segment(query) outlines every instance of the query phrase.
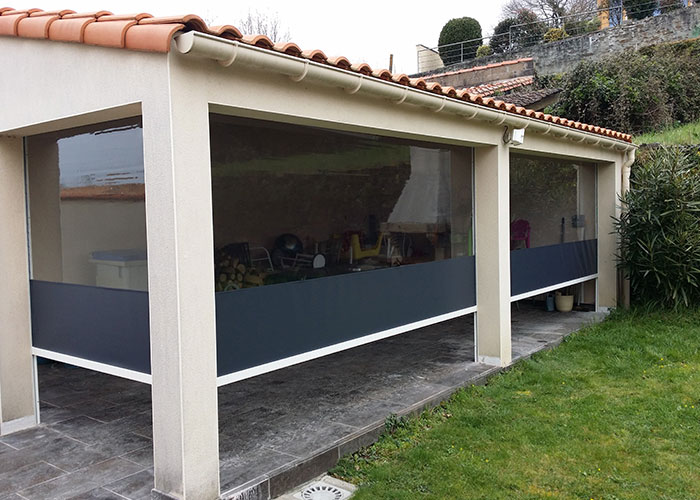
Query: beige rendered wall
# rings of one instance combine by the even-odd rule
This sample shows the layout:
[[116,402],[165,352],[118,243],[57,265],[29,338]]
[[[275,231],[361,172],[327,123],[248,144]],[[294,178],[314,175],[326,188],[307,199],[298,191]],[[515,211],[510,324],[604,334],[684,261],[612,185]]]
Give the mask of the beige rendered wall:
[[31,240],[32,266],[33,276],[46,281],[62,282],[61,220],[58,157],[58,147],[54,137],[50,136],[35,136],[27,139],[26,147],[27,163],[27,176],[29,200],[29,211],[32,236]]
[[620,218],[621,208],[618,197],[621,191],[622,156],[613,162],[599,164],[598,171],[598,269],[599,276],[598,281],[598,307],[604,309],[618,306],[618,277],[615,255],[617,248],[617,237],[614,226],[613,217]]
[[[90,285],[96,285],[96,265],[89,262],[91,252],[101,250],[134,249],[146,250],[146,222],[144,201],[67,200],[63,200],[61,204],[62,254],[63,282]],[[35,269],[34,275],[35,279],[42,279]]]
[[169,69],[167,55],[104,48],[85,45],[3,37],[1,41],[0,65],[22,68],[0,82],[0,132],[18,137],[143,114],[145,171],[147,186],[147,234],[149,250],[149,274],[153,393],[155,481],[157,490],[174,498],[204,500],[218,498],[218,433],[216,399],[216,365],[214,335],[213,276],[207,109],[205,101],[194,101],[201,104],[200,113],[193,112],[193,104],[180,92],[169,93]]
[[475,204],[476,226],[475,231],[476,257],[477,307],[476,319],[477,335],[476,361],[499,366],[507,366],[511,361],[510,251],[509,147],[502,144],[492,147],[475,148],[474,168],[475,172]]
[[0,281],[0,435],[20,430],[36,424],[33,372],[33,362],[31,352],[27,246],[23,154],[22,139],[0,136],[0,215],[2,219],[2,238],[0,242],[0,267],[3,271]]
[[216,348],[211,177],[209,138],[209,110],[201,89],[182,78],[171,68],[170,92],[143,103],[143,130],[146,194],[151,342],[151,365],[153,380],[153,429],[156,490],[177,499],[208,500],[219,497],[218,414],[216,379]]

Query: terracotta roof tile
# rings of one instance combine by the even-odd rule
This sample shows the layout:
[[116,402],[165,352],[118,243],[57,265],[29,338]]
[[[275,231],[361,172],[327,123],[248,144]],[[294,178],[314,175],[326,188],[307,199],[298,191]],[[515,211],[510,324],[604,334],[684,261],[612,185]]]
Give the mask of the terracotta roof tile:
[[44,39],[49,37],[49,28],[52,23],[60,18],[60,15],[34,15],[20,19],[17,28],[17,36],[29,38],[37,38]]
[[388,81],[392,81],[392,73],[385,69],[379,69],[381,70],[376,70],[372,72],[372,76]]
[[49,38],[54,41],[75,42],[84,42],[84,33],[87,25],[96,22],[96,17],[78,17],[72,18],[68,16],[65,16],[53,22],[49,28]]
[[99,17],[99,22],[114,21],[120,21],[129,20],[140,21],[144,19],[154,17],[150,14],[146,13],[139,13],[137,14],[132,14],[112,15],[114,14],[103,15]]
[[[352,63],[343,56],[329,58],[320,50],[303,50],[294,43],[275,44],[265,35],[242,35],[238,29],[229,25],[210,27],[197,15],[154,17],[147,13],[115,15],[108,11],[77,13],[69,10],[55,11],[44,11],[37,9],[19,11],[4,6],[0,11],[0,36],[15,36],[25,38],[47,38],[55,41],[74,42],[144,51],[169,52],[173,38],[178,32],[195,31],[247,44],[328,65],[367,76],[464,101],[571,127],[632,142],[630,135],[547,115],[488,97],[498,91],[506,91],[516,87],[531,84],[531,77],[523,77],[472,88],[456,90],[452,87],[443,87],[434,81],[429,83],[423,78],[411,78],[402,74],[395,75],[384,69],[375,70],[366,63]],[[441,75],[461,73],[531,61],[532,57],[449,72]],[[440,75],[429,75],[431,79]]]
[[356,63],[351,65],[351,70],[368,76],[372,74],[372,69],[368,64],[364,63]]
[[28,17],[27,13],[14,14],[10,13],[3,13],[0,17],[0,35],[11,36],[18,36],[18,27],[20,20]]
[[86,26],[84,36],[84,43],[109,47],[123,48],[125,45],[125,41],[127,30],[138,23],[136,19],[126,20],[118,20],[103,22],[101,17],[97,22],[92,23]]
[[277,51],[289,55],[297,57],[301,56],[302,52],[301,48],[297,45],[293,43],[288,42],[286,43],[276,43],[273,48]]
[[[229,25],[222,25],[218,26],[209,26],[209,33],[216,36],[227,39],[232,40],[239,40],[243,37],[241,33],[236,27]],[[294,44],[286,44],[289,45],[296,45]]]
[[164,24],[145,26],[139,24],[131,27],[127,31],[125,37],[125,48],[133,50],[137,50],[157,52],[169,52],[172,36],[185,28],[185,24]]
[[110,15],[114,15],[108,11],[94,11],[96,12],[82,13],[75,13],[75,12],[61,16],[63,20],[64,19],[89,18],[91,17],[96,19],[103,16]]
[[321,63],[325,63],[328,57],[320,50],[307,50],[302,52],[301,57],[315,61]]
[[271,39],[264,35],[243,35],[242,40],[244,43],[262,48],[271,49],[275,46]]
[[327,63],[333,66],[343,69],[347,70],[351,69],[352,64],[348,59],[342,56],[334,57],[327,59]]

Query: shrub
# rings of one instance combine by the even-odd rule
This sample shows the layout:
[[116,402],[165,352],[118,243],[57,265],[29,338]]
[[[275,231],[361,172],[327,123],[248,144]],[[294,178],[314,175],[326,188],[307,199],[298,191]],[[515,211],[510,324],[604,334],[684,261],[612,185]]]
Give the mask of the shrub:
[[[476,55],[476,51],[481,44],[482,32],[481,27],[478,21],[470,17],[463,17],[449,20],[443,27],[440,33],[438,43],[440,56],[443,62],[446,66],[457,63],[467,59],[473,59]],[[444,46],[467,41],[471,42],[463,45]]]
[[700,151],[696,148],[670,148],[660,147],[640,152],[632,170],[631,189],[622,200],[628,207],[616,224],[620,237],[618,253],[619,265],[630,280],[632,296],[635,301],[649,305],[675,308],[697,304],[700,300]]
[[564,28],[550,28],[543,36],[543,40],[548,43],[550,42],[559,41],[569,37],[568,34]]
[[493,54],[493,51],[489,45],[482,45],[477,49],[476,56],[478,58],[485,57]]
[[636,133],[662,129],[676,123],[686,123],[700,120],[700,41],[689,41],[646,48],[636,53],[629,51],[596,62],[584,61],[565,76],[561,99],[553,112],[573,120]]

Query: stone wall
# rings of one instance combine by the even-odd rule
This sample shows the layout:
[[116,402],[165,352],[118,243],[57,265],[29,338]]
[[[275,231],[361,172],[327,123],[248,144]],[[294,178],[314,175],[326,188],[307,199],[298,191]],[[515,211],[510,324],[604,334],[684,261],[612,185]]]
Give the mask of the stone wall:
[[598,59],[610,54],[628,49],[635,49],[664,42],[671,42],[700,37],[700,4],[665,14],[636,21],[627,21],[621,26],[602,30],[592,33],[568,38],[559,42],[543,43],[529,48],[525,50],[475,59],[445,68],[422,73],[416,76],[426,76],[436,73],[486,65],[503,61],[530,57],[534,58],[537,72],[544,75],[566,72],[574,68],[582,59]]

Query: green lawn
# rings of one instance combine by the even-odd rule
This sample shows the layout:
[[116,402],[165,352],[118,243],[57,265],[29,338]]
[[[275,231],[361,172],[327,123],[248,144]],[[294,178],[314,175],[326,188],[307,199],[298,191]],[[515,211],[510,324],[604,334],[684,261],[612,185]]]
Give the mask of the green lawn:
[[691,145],[700,144],[700,122],[696,122],[669,128],[659,132],[650,132],[633,138],[634,142],[638,144],[660,143],[663,144],[689,144]]
[[491,379],[487,386],[464,389],[440,407],[411,419],[387,419],[387,427],[392,428],[373,446],[342,460],[331,473],[360,486],[355,499],[530,499],[549,498],[572,499],[700,499],[700,312],[680,314],[617,313],[601,324],[586,329],[568,338],[561,346],[515,365],[510,371]]

